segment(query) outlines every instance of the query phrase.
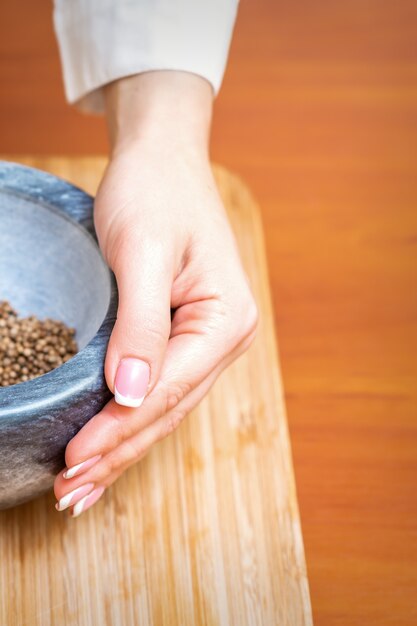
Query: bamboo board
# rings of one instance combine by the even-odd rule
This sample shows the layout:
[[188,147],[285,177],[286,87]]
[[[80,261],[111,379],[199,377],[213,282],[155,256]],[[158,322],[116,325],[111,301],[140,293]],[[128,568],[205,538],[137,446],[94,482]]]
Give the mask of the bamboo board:
[[[187,418],[176,433],[153,448],[144,460],[128,470],[90,511],[75,519],[54,510],[55,499],[52,492],[37,500],[0,513],[0,624],[10,626],[103,626],[170,625],[302,626],[312,624],[310,601],[277,352],[260,213],[244,184],[223,168],[214,166],[217,179],[261,314],[257,337],[249,350],[222,374],[206,398]],[[105,165],[104,158],[20,158],[15,160],[52,172],[71,181],[93,194]]]

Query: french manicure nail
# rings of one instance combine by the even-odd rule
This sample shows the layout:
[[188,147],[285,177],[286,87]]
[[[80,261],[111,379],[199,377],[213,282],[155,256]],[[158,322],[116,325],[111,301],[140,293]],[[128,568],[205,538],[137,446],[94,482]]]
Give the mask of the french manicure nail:
[[93,466],[103,455],[99,454],[85,461],[73,466],[65,471],[63,475],[64,478],[69,479],[74,476],[79,474]]
[[130,358],[124,358],[120,361],[116,375],[115,382],[115,400],[118,404],[129,407],[139,407],[142,403],[146,394],[150,376],[150,369],[148,363],[139,359]]
[[103,493],[105,489],[103,485],[93,490],[92,492],[81,499],[73,506],[72,517],[76,517],[96,503]]
[[89,494],[94,486],[94,483],[87,483],[79,487],[70,492],[61,498],[55,507],[58,511],[63,511],[80,498]]

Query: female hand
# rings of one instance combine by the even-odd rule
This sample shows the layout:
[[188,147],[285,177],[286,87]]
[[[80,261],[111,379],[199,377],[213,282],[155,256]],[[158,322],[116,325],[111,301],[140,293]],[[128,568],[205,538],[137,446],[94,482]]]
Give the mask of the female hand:
[[188,412],[201,400],[221,372],[249,346],[256,332],[257,310],[229,223],[212,175],[208,155],[208,141],[212,102],[211,86],[203,79],[187,72],[150,72],[118,81],[106,88],[107,113],[112,144],[112,156],[99,189],[95,204],[95,225],[101,249],[117,280],[119,295],[118,315],[108,347],[105,365],[106,382],[116,396],[76,434],[67,446],[65,458],[68,470],[60,472],[55,481],[55,493],[59,502],[58,511],[70,506],[75,516],[93,504],[124,470],[144,456],[152,445],[174,431]]

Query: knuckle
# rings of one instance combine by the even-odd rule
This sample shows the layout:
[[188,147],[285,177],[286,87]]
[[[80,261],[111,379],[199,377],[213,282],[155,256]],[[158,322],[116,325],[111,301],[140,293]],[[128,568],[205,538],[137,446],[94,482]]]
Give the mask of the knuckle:
[[114,481],[114,476],[117,476],[131,465],[138,461],[147,453],[148,449],[146,445],[138,438],[133,437],[133,438],[125,440],[112,454],[107,455],[105,462],[105,466],[102,470],[101,474],[99,478],[100,482],[110,484]]
[[132,463],[140,459],[146,453],[147,449],[143,442],[138,438],[134,438],[126,441],[123,446],[122,455],[122,464]]
[[107,454],[101,462],[99,473],[95,478],[100,482],[101,482],[116,471],[119,467],[119,462],[117,456],[113,454]]
[[167,413],[172,410],[179,405],[179,404],[186,396],[191,390],[191,386],[187,383],[183,382],[177,382],[177,383],[169,385],[166,390],[165,403],[165,409],[164,413]]
[[236,317],[238,317],[237,333],[239,342],[246,341],[250,336],[252,341],[255,335],[259,320],[259,315],[258,308],[254,299],[251,296],[249,299],[245,299],[240,305],[236,307]]
[[114,450],[110,453],[108,453],[100,463],[100,467],[97,472],[94,476],[95,481],[102,483],[107,480],[116,473],[118,473],[123,466],[125,462],[126,454],[122,454],[122,447],[120,446]]
[[242,354],[249,349],[255,338],[256,334],[256,328],[253,332],[246,336],[244,340],[242,341],[238,350],[238,355]]
[[158,312],[149,313],[152,321],[145,320],[142,328],[142,332],[151,346],[154,348],[155,344],[159,345],[160,344],[165,345],[167,341],[169,334],[168,321],[168,317],[161,317],[161,314],[158,310]]
[[128,423],[125,416],[119,413],[118,411],[108,410],[106,413],[106,420],[108,420],[108,425],[111,430],[112,438],[112,442],[114,446],[119,445],[125,438],[128,434],[126,431],[126,427]]
[[151,363],[152,361],[152,355],[164,349],[169,338],[170,330],[170,318],[167,312],[153,308],[137,312],[126,326],[122,317],[116,322],[117,326],[117,332],[122,334],[125,347],[126,350]]
[[257,329],[259,322],[259,311],[255,301],[252,297],[247,306],[245,319],[247,335],[251,335],[255,333]]
[[140,459],[144,452],[144,447],[140,445],[140,442],[136,441],[134,437],[133,439],[124,441],[112,454],[108,455],[107,464],[105,475],[106,477],[114,475]]
[[166,418],[163,430],[162,437],[168,436],[176,430],[180,424],[184,419],[187,413],[186,409],[176,408],[169,413]]

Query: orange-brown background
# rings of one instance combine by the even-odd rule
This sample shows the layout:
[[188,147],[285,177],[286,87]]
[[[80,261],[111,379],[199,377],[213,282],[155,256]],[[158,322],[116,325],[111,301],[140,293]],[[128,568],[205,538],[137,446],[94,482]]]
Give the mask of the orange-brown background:
[[[243,175],[262,207],[270,271],[315,623],[321,625],[380,624],[410,625],[417,622],[417,279],[417,4],[411,0],[392,2],[381,0],[318,1],[242,0],[223,91],[217,99],[212,142],[212,158]],[[92,154],[106,151],[104,123],[99,119],[82,116],[65,105],[49,0],[4,2],[0,10],[0,152],[12,154]]]

